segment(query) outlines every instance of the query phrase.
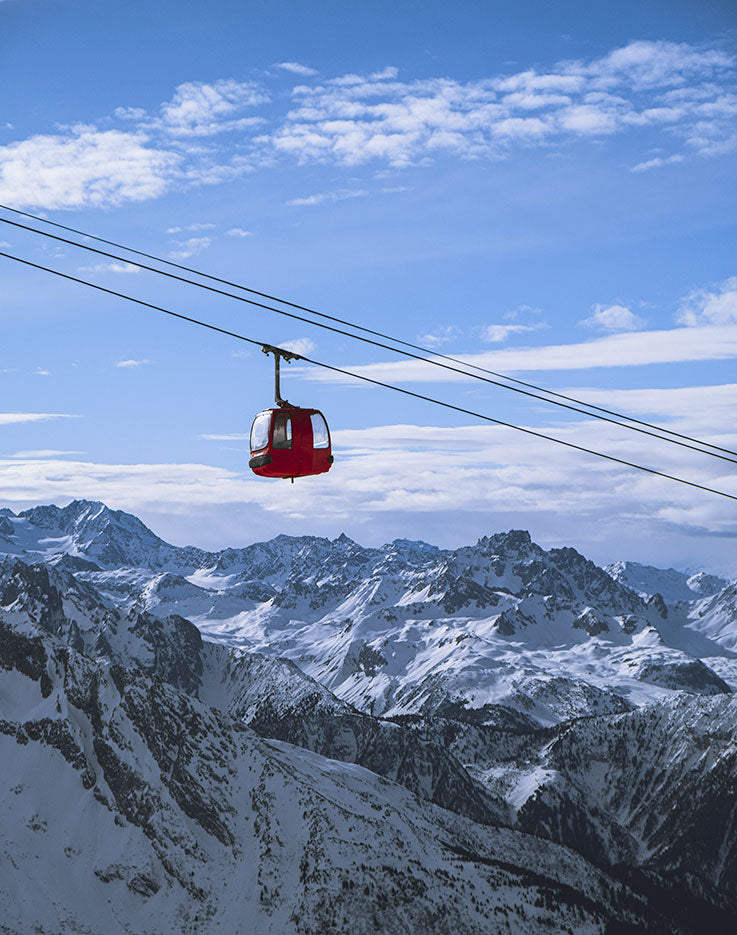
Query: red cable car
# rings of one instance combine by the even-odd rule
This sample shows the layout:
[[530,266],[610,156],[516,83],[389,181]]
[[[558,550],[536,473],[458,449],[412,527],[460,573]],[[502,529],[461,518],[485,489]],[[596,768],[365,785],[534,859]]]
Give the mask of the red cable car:
[[290,478],[293,482],[295,477],[308,476],[327,472],[333,464],[330,435],[326,420],[319,410],[294,406],[280,397],[279,370],[280,357],[288,361],[300,356],[265,344],[262,349],[265,354],[273,353],[275,361],[275,397],[278,408],[267,409],[257,414],[252,425],[250,437],[251,458],[248,465],[258,476],[276,478]]

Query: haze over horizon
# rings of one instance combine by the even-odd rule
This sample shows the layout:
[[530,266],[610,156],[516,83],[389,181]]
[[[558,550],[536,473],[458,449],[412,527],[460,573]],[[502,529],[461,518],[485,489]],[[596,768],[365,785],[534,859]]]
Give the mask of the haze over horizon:
[[[314,536],[308,533],[296,534],[290,538],[320,538],[335,542],[347,539],[362,548],[382,548],[398,543],[425,545],[445,551],[477,545],[479,541],[497,536],[502,538],[520,533],[524,536],[529,536],[533,544],[540,545],[528,530],[511,528],[491,530],[475,539],[462,540],[447,546],[440,546],[435,542],[398,536],[391,540],[365,542],[349,536],[344,531],[332,537]],[[276,533],[263,540],[250,538],[235,542],[220,542],[211,546],[205,546],[199,541],[187,539],[169,539],[158,530],[155,521],[150,525],[142,517],[124,510],[119,511],[113,510],[144,524],[145,530],[175,548],[193,547],[205,551],[215,553],[232,549],[244,548],[262,541],[272,541],[288,534]],[[673,569],[653,562],[635,562],[626,556],[619,556],[608,561],[594,559],[590,554],[582,553],[584,558],[591,560],[602,567],[613,566],[620,562],[626,565],[668,571],[675,571],[680,574],[712,573],[735,577],[734,572],[728,569],[721,571],[696,564]],[[99,512],[112,509],[101,501],[77,499],[61,504],[34,504],[16,512],[0,506],[0,516],[9,512],[17,517],[39,509],[43,511],[50,507],[55,507],[66,513],[73,507],[89,507],[89,510],[81,509],[87,522],[90,518],[89,514],[95,510]],[[570,548],[570,544],[553,542],[544,548]],[[53,548],[55,543],[63,550],[64,542],[48,539],[48,548]]]

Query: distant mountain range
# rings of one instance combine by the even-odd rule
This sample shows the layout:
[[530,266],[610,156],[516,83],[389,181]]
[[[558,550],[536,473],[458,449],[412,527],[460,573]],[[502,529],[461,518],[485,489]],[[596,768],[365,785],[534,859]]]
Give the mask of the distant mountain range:
[[522,530],[495,534],[455,551],[403,539],[369,550],[347,538],[287,537],[218,552],[170,546],[130,514],[77,500],[66,507],[40,506],[18,514],[0,509],[0,738],[4,751],[0,931],[172,932],[217,932],[357,932],[728,931],[737,910],[737,828],[732,815],[737,787],[737,585],[708,574],[691,575],[623,561],[602,570],[571,548],[543,550]]

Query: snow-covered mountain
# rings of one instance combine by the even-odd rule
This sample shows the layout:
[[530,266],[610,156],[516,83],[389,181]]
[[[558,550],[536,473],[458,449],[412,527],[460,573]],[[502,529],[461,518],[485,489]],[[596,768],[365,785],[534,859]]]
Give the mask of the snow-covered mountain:
[[342,765],[291,745],[263,740],[236,720],[163,683],[119,666],[106,667],[68,649],[52,638],[24,636],[2,627],[0,645],[3,710],[0,732],[3,759],[0,911],[5,932],[58,933],[76,931],[150,933],[252,932],[257,933],[489,932],[489,919],[509,920],[512,932],[542,932],[562,922],[597,932],[613,919],[632,924],[658,920],[643,896],[569,850],[522,833],[480,825],[424,802],[363,768]]
[[[363,548],[344,535],[336,539],[279,536],[268,542],[213,553],[194,548],[178,548],[163,542],[134,517],[98,503],[76,501],[64,508],[38,507],[15,516],[6,510],[0,528],[0,552],[51,565],[92,589],[111,608],[167,616],[175,613],[195,623],[207,640],[271,656],[283,656],[360,712],[385,716],[446,714],[502,725],[549,725],[578,716],[620,712],[680,690],[703,694],[724,693],[734,684],[733,648],[714,620],[708,633],[699,623],[700,604],[668,605],[659,593],[636,592],[610,569],[608,574],[572,549],[542,550],[525,532],[513,531],[482,538],[474,545],[451,551],[401,539],[376,549]],[[729,630],[731,615],[715,614]],[[656,569],[646,569],[649,582],[658,580]]]
[[701,572],[691,574],[673,569],[664,569],[629,561],[620,561],[604,568],[613,578],[626,585],[645,598],[659,593],[668,604],[674,604],[682,601],[691,602],[715,595],[730,583],[721,577]]
[[[543,550],[523,532],[498,533],[452,552],[403,539],[369,550],[347,538],[278,537],[269,542],[217,552],[168,545],[134,517],[95,503],[76,501],[67,507],[0,512],[0,736],[9,778],[2,795],[5,860],[0,865],[0,930],[57,932],[67,912],[70,930],[170,932],[172,917],[182,932],[319,932],[664,931],[727,931],[737,907],[737,829],[731,817],[737,783],[737,732],[732,688],[737,686],[737,598],[734,585],[691,581],[692,598],[652,590],[658,570],[649,568],[628,586],[629,563],[603,571],[572,549]],[[33,901],[36,866],[56,881]]]
[[[293,933],[355,932],[542,933],[561,925],[599,933],[615,924],[673,932],[674,915],[649,906],[651,887],[627,883],[564,846],[491,822],[489,813],[466,819],[364,768],[333,760],[288,743],[262,739],[238,717],[195,697],[198,692],[249,711],[262,695],[271,714],[283,713],[282,700],[299,696],[293,684],[303,680],[290,664],[245,657],[224,649],[233,667],[213,678],[217,664],[181,619],[80,618],[76,601],[69,601],[41,570],[16,561],[0,601],[0,746],[2,750],[0,898],[1,925],[7,933],[80,931],[200,935],[204,932]],[[127,668],[114,661],[103,639],[91,644],[83,636],[114,630],[120,647],[138,648],[137,662]],[[308,683],[300,699],[314,691],[318,704],[304,708],[314,716],[344,717],[345,706]],[[417,734],[413,749],[384,747],[385,764],[415,757],[430,745]],[[386,725],[387,732],[404,733],[399,725]],[[189,682],[190,692],[173,686]]]

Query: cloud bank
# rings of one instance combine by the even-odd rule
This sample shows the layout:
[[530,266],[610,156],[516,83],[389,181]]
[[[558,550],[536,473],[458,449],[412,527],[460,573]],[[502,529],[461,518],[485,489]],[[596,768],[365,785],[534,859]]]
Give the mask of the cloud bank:
[[[93,497],[136,513],[191,517],[192,537],[198,538],[197,510],[223,524],[233,517],[229,544],[242,541],[244,527],[251,538],[270,534],[277,516],[279,530],[313,534],[345,531],[359,538],[363,532],[374,540],[402,532],[447,543],[450,534],[458,544],[512,522],[549,532],[556,541],[596,550],[625,549],[626,539],[661,550],[638,557],[662,562],[665,544],[674,549],[695,536],[721,543],[737,536],[737,515],[720,498],[499,427],[471,424],[454,426],[386,425],[360,429],[342,428],[333,432],[336,463],[330,474],[287,484],[256,479],[244,466],[240,473],[207,464],[103,464],[41,456],[40,451],[0,462],[0,499],[7,504],[60,502],[77,497]],[[598,422],[581,419],[547,427],[552,435],[737,494],[735,466]],[[737,404],[737,384],[675,390],[585,391],[593,401],[637,414],[653,414],[678,431],[705,435],[717,444],[736,448],[737,431],[717,431]],[[227,440],[242,441],[238,433]]]
[[[454,353],[455,358],[472,365],[504,373],[518,372],[587,370],[594,368],[629,367],[696,361],[733,359],[737,357],[737,325],[689,327],[613,334],[580,343],[534,347],[518,347],[472,354]],[[466,382],[476,379],[473,375],[434,366],[427,362],[408,359],[364,365],[347,363],[344,368],[358,375],[386,382]],[[303,376],[313,381],[333,383],[355,383],[351,377],[313,368],[305,368],[300,371]]]

